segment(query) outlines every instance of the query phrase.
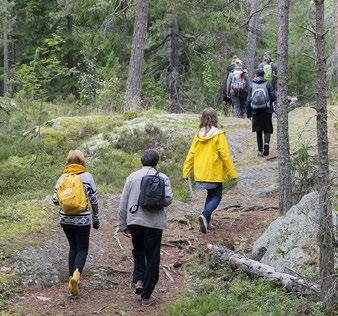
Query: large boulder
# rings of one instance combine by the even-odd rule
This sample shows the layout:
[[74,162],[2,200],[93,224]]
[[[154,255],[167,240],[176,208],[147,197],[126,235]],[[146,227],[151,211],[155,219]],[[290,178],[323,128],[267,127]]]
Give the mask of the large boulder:
[[299,272],[304,272],[317,271],[318,267],[319,251],[318,239],[319,225],[318,196],[318,192],[313,192],[304,196],[298,204],[290,208],[286,215],[278,218],[270,224],[268,228],[258,240],[254,243],[252,252],[255,259],[274,267],[279,271],[290,272],[290,269]]

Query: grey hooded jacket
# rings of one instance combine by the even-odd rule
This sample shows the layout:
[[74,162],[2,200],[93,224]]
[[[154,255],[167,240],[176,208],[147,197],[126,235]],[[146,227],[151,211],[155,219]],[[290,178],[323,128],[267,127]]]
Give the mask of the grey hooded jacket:
[[[140,186],[143,176],[147,175],[152,175],[156,173],[156,169],[149,167],[143,167],[143,168],[129,175],[127,179],[120,199],[118,231],[124,231],[130,225],[138,225],[146,227],[162,229],[167,228],[167,222],[166,211],[165,209],[155,212],[150,212],[139,207],[137,212],[133,213],[130,213],[130,208],[138,204],[138,201],[140,193]],[[166,206],[170,205],[173,199],[173,195],[169,179],[165,174],[159,172],[159,176],[163,178],[165,182],[165,204]]]

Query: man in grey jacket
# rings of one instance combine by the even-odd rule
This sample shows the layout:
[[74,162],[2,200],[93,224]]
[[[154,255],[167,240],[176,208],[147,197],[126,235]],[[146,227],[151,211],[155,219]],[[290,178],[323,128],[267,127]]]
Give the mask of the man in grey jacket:
[[[136,212],[130,212],[138,203],[140,192],[140,186],[142,178],[146,175],[153,175],[157,172],[155,168],[159,160],[159,154],[153,150],[146,150],[143,154],[141,160],[143,167],[139,170],[129,175],[127,179],[121,196],[119,210],[119,231],[123,232],[128,235],[131,234],[133,246],[134,269],[133,274],[133,282],[135,285],[135,293],[141,295],[143,305],[150,305],[156,302],[155,298],[151,295],[158,281],[159,277],[160,253],[162,234],[163,229],[167,228],[167,222],[166,213],[164,208],[157,211],[148,211],[139,206]],[[173,195],[169,179],[164,173],[157,174],[164,179],[165,185],[165,206],[170,205],[173,199]]]

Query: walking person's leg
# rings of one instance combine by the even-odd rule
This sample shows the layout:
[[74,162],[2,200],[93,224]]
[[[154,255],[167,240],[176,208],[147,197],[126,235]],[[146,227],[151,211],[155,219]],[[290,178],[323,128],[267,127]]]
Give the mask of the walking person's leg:
[[75,296],[79,295],[79,279],[85,265],[88,252],[89,245],[90,225],[84,226],[73,227],[75,240],[76,240],[76,252],[74,262],[74,271],[69,281],[69,287],[71,294]]
[[88,253],[89,245],[90,229],[90,225],[86,226],[76,227],[75,234],[77,250],[74,265],[74,270],[77,270],[76,269],[82,274],[83,269],[85,265]]
[[141,226],[136,225],[132,225],[128,227],[128,229],[132,236],[132,240],[133,248],[132,252],[134,261],[133,279],[132,281],[136,286],[135,293],[140,295],[143,287],[143,283],[146,262],[145,264],[145,244],[144,240],[145,236],[144,232],[145,228]]
[[219,183],[216,188],[207,190],[207,196],[203,213],[202,214],[205,218],[208,224],[210,223],[212,213],[218,206],[222,198],[222,183]]
[[236,117],[241,117],[241,105],[239,96],[235,93],[232,93],[231,96],[231,101],[233,105],[234,112]]
[[264,132],[264,143],[263,154],[264,156],[268,156],[269,154],[269,146],[271,135],[270,133],[266,132]]
[[146,264],[145,272],[144,277],[144,285],[143,290],[141,296],[143,303],[147,305],[156,302],[150,297],[159,279],[160,254],[162,235],[162,230],[154,228],[145,228],[145,235],[144,242],[145,246]]
[[261,157],[263,156],[263,132],[261,131],[256,131],[257,144],[258,150],[258,156]]
[[69,269],[69,276],[72,276],[74,271],[74,266],[76,254],[76,247],[77,249],[76,242],[75,233],[72,225],[62,225],[62,227],[64,231],[68,241],[69,245],[68,265]]

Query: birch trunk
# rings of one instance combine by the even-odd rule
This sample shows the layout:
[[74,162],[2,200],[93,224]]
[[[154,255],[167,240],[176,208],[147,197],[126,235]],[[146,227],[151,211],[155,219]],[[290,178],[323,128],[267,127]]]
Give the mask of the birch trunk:
[[330,194],[330,179],[329,164],[328,141],[327,110],[326,72],[325,41],[324,10],[324,0],[315,0],[316,12],[316,34],[315,38],[316,60],[316,100],[317,122],[317,136],[318,154],[319,168],[318,172],[320,224],[319,240],[320,248],[320,264],[321,285],[324,310],[328,313],[333,312],[335,293],[334,248],[335,241],[332,212],[332,200]]
[[279,202],[280,214],[284,215],[291,206],[292,202],[291,173],[289,136],[288,125],[288,46],[288,36],[289,14],[289,0],[278,0],[279,18],[279,22],[277,59],[278,69],[277,94],[277,104],[275,109],[277,116],[277,146],[278,154],[279,176],[279,181],[280,191]]
[[251,83],[253,75],[254,72],[255,60],[257,44],[256,40],[257,28],[258,12],[257,12],[259,8],[259,0],[251,0],[250,16],[251,18],[248,25],[248,35],[247,33],[248,46],[246,56],[246,65],[245,65],[248,72],[248,78]]
[[133,39],[130,60],[128,68],[128,77],[126,86],[126,90],[124,100],[124,109],[126,110],[130,109],[131,110],[137,111],[141,109],[141,89],[142,75],[144,56],[144,52],[146,37],[148,14],[149,0],[137,0],[136,12],[135,17]]

